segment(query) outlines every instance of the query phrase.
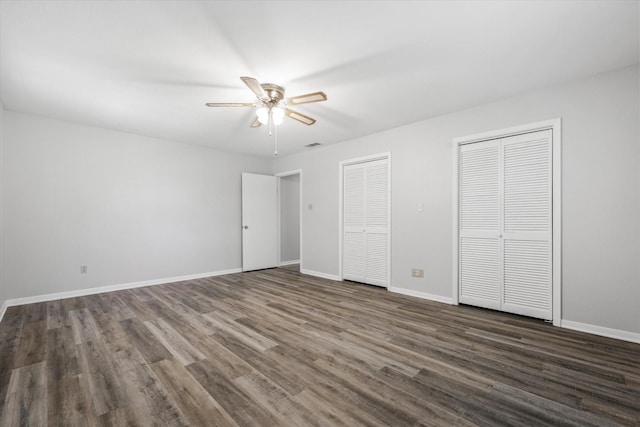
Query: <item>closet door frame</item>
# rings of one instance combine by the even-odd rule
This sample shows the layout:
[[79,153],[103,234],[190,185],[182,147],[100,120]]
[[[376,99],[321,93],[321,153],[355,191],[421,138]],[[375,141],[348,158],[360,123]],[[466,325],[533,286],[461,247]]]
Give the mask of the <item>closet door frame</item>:
[[453,189],[453,223],[453,257],[452,304],[459,305],[459,169],[459,149],[462,145],[507,137],[520,134],[544,130],[551,130],[552,138],[552,249],[552,323],[556,326],[561,326],[562,314],[562,305],[561,301],[562,295],[562,225],[561,180],[562,176],[561,165],[562,144],[561,137],[561,118],[549,120],[478,134],[461,137],[453,139],[453,175],[452,179]]
[[387,175],[388,194],[387,213],[388,225],[387,270],[388,274],[387,281],[387,290],[391,285],[391,251],[392,225],[391,210],[392,190],[391,183],[392,169],[391,152],[385,152],[376,154],[340,161],[338,174],[339,178],[339,239],[338,262],[339,269],[338,276],[338,280],[344,280],[343,275],[343,240],[344,232],[343,215],[344,193],[344,170],[346,166],[380,160],[387,160]]

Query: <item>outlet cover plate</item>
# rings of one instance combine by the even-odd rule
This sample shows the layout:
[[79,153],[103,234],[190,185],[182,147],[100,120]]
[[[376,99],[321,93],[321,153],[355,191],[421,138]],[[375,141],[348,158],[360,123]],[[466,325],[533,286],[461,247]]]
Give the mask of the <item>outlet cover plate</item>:
[[412,268],[412,277],[419,278],[423,278],[424,276],[424,269]]

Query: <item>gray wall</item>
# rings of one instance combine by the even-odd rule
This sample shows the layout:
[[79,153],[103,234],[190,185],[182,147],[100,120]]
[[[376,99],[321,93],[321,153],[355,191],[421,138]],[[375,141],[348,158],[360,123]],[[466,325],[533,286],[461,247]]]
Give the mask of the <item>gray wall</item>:
[[[161,140],[5,111],[4,118],[5,151],[4,190],[4,255],[6,298],[16,298],[239,268],[241,264],[241,172],[269,173],[272,167],[272,160],[225,153],[203,147]],[[88,274],[80,274],[80,265],[88,265]]]
[[[338,161],[388,151],[392,152],[392,286],[451,298],[452,258],[452,138],[559,117],[563,119],[563,319],[572,321],[640,333],[640,203],[639,69],[635,66],[405,126],[358,139],[274,161],[224,153],[210,149],[4,111],[0,134],[5,145],[2,166],[3,264],[0,300],[238,268],[241,264],[240,202],[240,172],[263,173],[303,169],[303,247],[305,270],[338,275]],[[410,278],[410,267],[425,268],[425,279]],[[87,265],[90,273],[81,276],[79,266]],[[417,212],[417,203],[424,203],[425,212]]]
[[281,226],[280,230],[281,236],[281,246],[280,261],[285,262],[289,261],[300,260],[300,174],[284,176],[280,178],[280,210]]
[[[392,286],[448,298],[452,298],[452,212],[453,138],[561,117],[563,121],[563,308],[563,320],[640,333],[640,270],[640,190],[639,71],[637,65],[583,80],[524,94],[520,96],[416,123],[347,142],[277,159],[274,163],[274,172],[300,169],[304,172],[302,206],[313,203],[313,210],[303,209],[303,248],[305,269],[327,274],[338,275],[338,161],[388,151],[392,152]],[[425,279],[411,278],[411,267],[425,268]],[[417,203],[424,203],[424,212],[417,212]]]

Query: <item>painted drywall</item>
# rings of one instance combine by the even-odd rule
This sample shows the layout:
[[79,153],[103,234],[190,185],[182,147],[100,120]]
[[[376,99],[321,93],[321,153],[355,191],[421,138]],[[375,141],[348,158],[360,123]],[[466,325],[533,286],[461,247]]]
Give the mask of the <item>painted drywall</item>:
[[300,260],[300,174],[287,175],[280,178],[280,218],[281,248],[280,261],[284,262]]
[[[4,213],[4,257],[6,298],[16,298],[241,268],[241,172],[268,173],[272,167],[271,160],[225,153],[204,147],[162,140],[42,118],[5,110],[4,119],[5,152]],[[79,274],[82,265],[87,266],[87,274]]]
[[[274,162],[274,172],[301,169],[305,177],[302,185],[303,207],[312,204],[313,209],[303,209],[303,248],[305,269],[331,275],[338,275],[338,161],[389,151],[392,155],[392,286],[407,290],[447,298],[452,298],[452,159],[454,138],[562,117],[563,141],[562,173],[563,209],[563,319],[593,325],[636,333],[640,332],[640,273],[637,266],[640,254],[639,114],[639,69],[636,65],[586,79],[528,93],[520,96],[431,119],[346,142],[279,159]],[[411,267],[424,268],[424,279],[411,278]],[[418,212],[418,203],[424,203],[424,212]]]

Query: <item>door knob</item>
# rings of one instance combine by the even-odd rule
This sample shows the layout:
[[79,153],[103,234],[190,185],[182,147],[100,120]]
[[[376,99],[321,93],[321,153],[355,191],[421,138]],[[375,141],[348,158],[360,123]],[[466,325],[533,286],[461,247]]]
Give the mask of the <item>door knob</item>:
[[249,228],[248,225],[244,225],[243,227],[244,229],[248,229]]

